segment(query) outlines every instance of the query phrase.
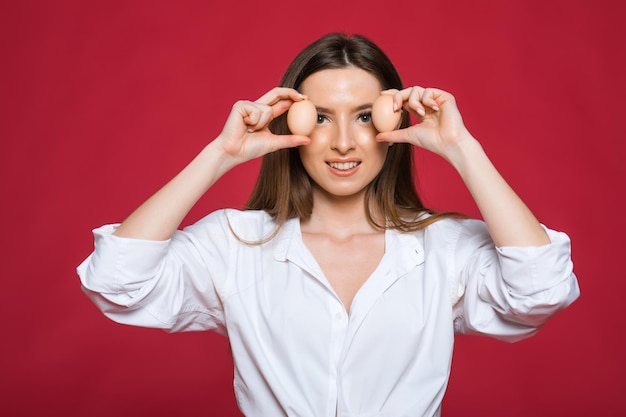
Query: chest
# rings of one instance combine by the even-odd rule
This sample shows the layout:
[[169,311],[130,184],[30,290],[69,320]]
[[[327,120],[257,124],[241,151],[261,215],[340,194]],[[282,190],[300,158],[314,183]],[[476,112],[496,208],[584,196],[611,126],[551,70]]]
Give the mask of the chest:
[[377,268],[380,263],[385,251],[384,233],[377,233],[350,237],[343,240],[335,240],[324,236],[304,234],[303,239],[305,244],[322,270],[326,278],[341,301],[346,311],[349,312],[353,300],[359,290]]
[[[410,247],[403,248],[392,244],[383,258],[366,262],[375,271],[364,279],[348,315],[322,269],[331,270],[326,262],[316,262],[313,256],[316,249],[291,241],[286,259],[275,255],[262,257],[262,268],[236,268],[237,291],[225,299],[225,311],[237,372],[248,387],[254,378],[271,388],[268,398],[278,398],[280,402],[294,404],[294,397],[302,396],[302,404],[313,404],[321,409],[302,415],[329,415],[344,406],[344,398],[360,409],[379,410],[386,404],[397,404],[400,408],[414,402],[415,391],[434,392],[426,385],[438,381],[445,384],[441,377],[449,367],[453,342],[451,308],[441,281],[427,278],[441,275],[428,268],[421,253]],[[345,257],[352,255],[365,260],[367,251],[344,251],[339,254],[329,246],[330,259],[348,269],[353,262]],[[253,265],[251,253],[245,253],[246,265]],[[280,413],[255,413],[259,415],[276,415]],[[399,415],[394,408],[388,415]],[[255,386],[255,395],[259,395],[259,386]],[[359,389],[346,391],[351,386]]]

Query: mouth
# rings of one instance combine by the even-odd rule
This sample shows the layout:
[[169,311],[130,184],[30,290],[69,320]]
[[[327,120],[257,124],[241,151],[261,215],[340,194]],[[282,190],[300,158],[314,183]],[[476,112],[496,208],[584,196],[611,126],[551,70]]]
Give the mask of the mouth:
[[348,171],[355,168],[361,164],[361,162],[355,161],[350,161],[348,162],[326,162],[326,164],[330,166],[330,167],[339,171]]

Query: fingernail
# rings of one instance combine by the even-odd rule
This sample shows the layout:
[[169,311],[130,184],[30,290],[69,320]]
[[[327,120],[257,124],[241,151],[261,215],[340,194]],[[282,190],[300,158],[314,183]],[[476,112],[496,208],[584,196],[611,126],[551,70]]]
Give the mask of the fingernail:
[[421,116],[425,116],[425,110],[422,108],[418,108],[417,111],[417,113],[421,115]]

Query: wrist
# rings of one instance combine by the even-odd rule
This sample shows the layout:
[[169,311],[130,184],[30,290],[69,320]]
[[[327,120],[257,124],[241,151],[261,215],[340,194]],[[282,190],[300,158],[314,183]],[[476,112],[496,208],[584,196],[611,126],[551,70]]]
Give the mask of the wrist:
[[218,136],[203,148],[196,158],[201,160],[205,163],[215,167],[219,177],[242,162],[238,160],[238,158],[227,152],[224,143],[224,138]]
[[456,170],[462,173],[465,170],[472,164],[476,163],[486,156],[484,151],[480,143],[466,130],[460,134],[458,139],[454,143],[447,146],[445,158]]

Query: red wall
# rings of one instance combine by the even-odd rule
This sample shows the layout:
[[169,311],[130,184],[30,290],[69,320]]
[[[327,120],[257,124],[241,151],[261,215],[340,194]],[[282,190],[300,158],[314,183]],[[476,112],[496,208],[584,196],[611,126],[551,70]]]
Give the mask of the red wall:
[[[106,320],[81,292],[75,268],[92,249],[91,229],[105,223],[119,221],[180,169],[219,131],[234,100],[254,99],[275,85],[296,51],[329,30],[362,33],[379,43],[396,63],[406,83],[433,86],[454,92],[467,124],[505,176],[546,225],[570,233],[582,296],[572,307],[556,316],[536,337],[513,345],[482,338],[458,338],[449,392],[444,402],[444,416],[553,416],[626,415],[622,299],[626,286],[622,268],[625,223],[621,205],[624,188],[624,81],[625,7],[621,1],[403,1],[320,1],[299,6],[297,1],[248,2],[66,1],[5,1],[0,7],[1,78],[0,161],[3,277],[0,298],[3,332],[0,350],[0,416],[237,416],[232,387],[232,367],[225,339],[210,333],[167,334],[158,330],[127,327]],[[431,207],[478,213],[455,173],[443,162],[420,151],[418,158],[423,193]],[[187,223],[218,207],[241,206],[251,188],[258,168],[258,160],[227,174],[190,214]]]

